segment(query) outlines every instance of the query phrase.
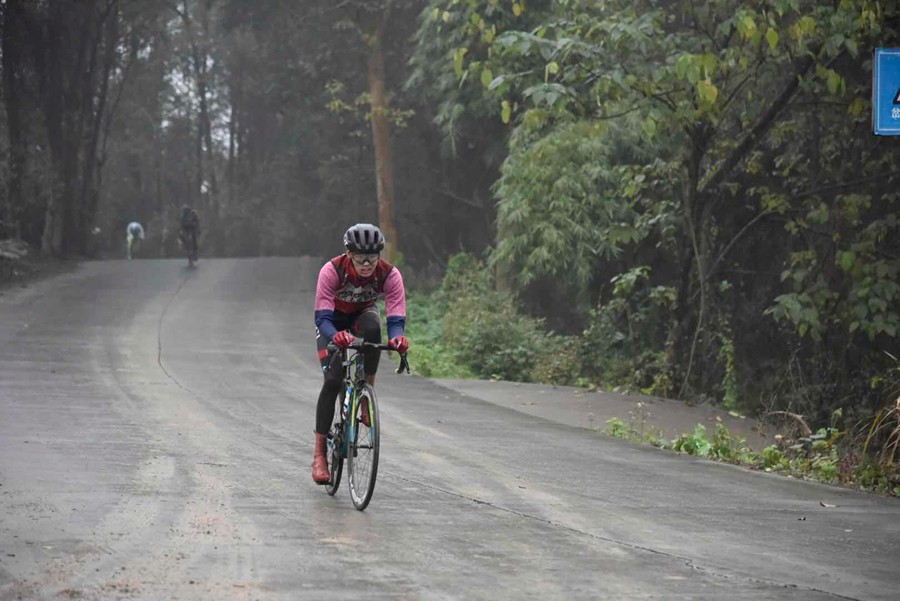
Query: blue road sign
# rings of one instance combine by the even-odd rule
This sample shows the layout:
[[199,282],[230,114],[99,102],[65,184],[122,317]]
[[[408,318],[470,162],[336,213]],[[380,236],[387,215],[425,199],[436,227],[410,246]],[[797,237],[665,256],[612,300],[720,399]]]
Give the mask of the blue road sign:
[[880,135],[900,135],[900,48],[875,48],[873,76],[873,123],[874,133]]

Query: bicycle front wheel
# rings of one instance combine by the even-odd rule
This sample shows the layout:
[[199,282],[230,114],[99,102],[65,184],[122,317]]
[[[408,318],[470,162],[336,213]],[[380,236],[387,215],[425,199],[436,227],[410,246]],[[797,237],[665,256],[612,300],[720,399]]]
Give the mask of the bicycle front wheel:
[[332,496],[336,493],[341,480],[343,468],[343,458],[341,453],[342,437],[340,430],[340,424],[336,424],[328,435],[326,456],[329,470],[330,478],[329,482],[325,486],[326,492]]
[[348,447],[347,465],[351,498],[355,507],[361,511],[366,508],[373,494],[377,474],[380,440],[380,427],[375,390],[367,384],[360,390],[357,400],[357,410],[351,421],[351,436]]
[[345,430],[345,425],[344,421],[340,416],[343,393],[336,398],[335,419],[327,438],[326,455],[330,476],[330,480],[325,487],[327,493],[332,496],[335,494],[339,487],[343,470]]

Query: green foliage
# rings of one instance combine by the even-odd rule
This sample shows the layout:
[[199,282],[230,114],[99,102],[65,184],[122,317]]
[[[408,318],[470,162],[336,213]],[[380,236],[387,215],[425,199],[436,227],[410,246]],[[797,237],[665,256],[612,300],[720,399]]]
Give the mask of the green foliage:
[[756,461],[757,457],[750,450],[746,443],[746,439],[731,435],[726,426],[720,422],[717,422],[715,428],[712,444],[711,452],[713,458],[734,463]]
[[[869,0],[822,3],[811,0],[777,0],[764,5],[748,0],[681,4],[620,0],[541,3],[515,15],[504,2],[434,0],[432,19],[424,18],[420,44],[444,50],[430,57],[432,69],[446,76],[443,114],[483,123],[488,116],[511,127],[508,155],[494,190],[499,202],[497,245],[489,264],[500,274],[516,274],[511,283],[520,293],[536,281],[555,281],[585,324],[584,374],[595,380],[663,395],[692,390],[735,407],[763,394],[821,419],[837,404],[864,416],[886,397],[889,365],[879,351],[895,344],[898,334],[898,158],[886,140],[872,141],[869,122],[871,66],[865,49],[897,36],[898,7]],[[829,478],[835,464],[830,453],[817,448],[813,468]],[[653,289],[662,290],[668,302],[654,300]]]
[[[358,138],[363,138],[367,136],[372,116],[371,98],[368,92],[361,93],[353,98],[349,98],[345,84],[336,80],[331,80],[325,84],[325,90],[330,98],[326,105],[327,110],[340,118],[356,124],[356,129],[352,131],[351,136]],[[401,130],[408,126],[410,120],[415,114],[414,110],[407,108],[398,108],[390,105],[384,110],[393,131]]]
[[[865,429],[862,452],[865,459],[876,463],[888,471],[900,467],[900,394],[892,406],[883,407],[877,411]],[[894,368],[894,374],[900,373],[900,368]]]
[[512,265],[518,273],[517,280],[522,286],[541,276],[554,276],[570,287],[577,298],[594,278],[600,264],[620,255],[625,247],[643,239],[656,227],[665,226],[666,218],[649,217],[654,208],[645,201],[653,192],[667,166],[659,161],[649,161],[644,165],[620,164],[630,154],[631,136],[619,130],[611,133],[609,125],[596,121],[581,121],[562,125],[537,137],[523,130],[503,168],[495,189],[500,201],[498,209],[499,238],[496,251],[491,257],[491,265]]
[[854,444],[847,444],[846,433],[835,428],[825,428],[786,447],[780,444],[769,445],[757,454],[747,447],[745,438],[733,436],[721,422],[717,423],[711,439],[704,424],[697,424],[691,433],[682,434],[670,442],[661,440],[657,436],[643,434],[634,421],[626,422],[618,418],[611,418],[607,423],[605,434],[634,442],[642,442],[707,459],[738,464],[753,468],[827,483],[844,484],[900,497],[900,472],[895,465],[886,465],[877,461],[863,460],[848,468],[856,457]]
[[706,457],[710,455],[712,445],[708,439],[706,427],[698,423],[690,434],[682,434],[673,441],[673,450],[691,455]]
[[[469,255],[461,254],[453,257],[440,289],[428,297],[412,295],[410,312],[420,324],[409,332],[420,346],[434,346],[417,358],[417,366],[424,366],[423,374],[441,377],[501,377],[523,381],[561,381],[539,376],[538,364],[553,365],[546,354],[529,355],[530,344],[537,340],[543,349],[555,349],[551,354],[575,348],[571,340],[540,332],[540,322],[520,316],[508,294],[496,290],[489,272],[480,261]],[[771,445],[758,454],[748,448],[745,439],[732,435],[720,421],[711,436],[704,425],[698,424],[691,433],[680,435],[670,442],[646,427],[647,412],[640,402],[626,421],[616,418],[608,420],[604,433],[633,442],[647,443],[708,459],[727,462],[824,482],[847,484],[900,496],[900,474],[895,463],[900,430],[900,410],[895,407],[879,412],[868,427],[860,462],[856,443],[848,439],[847,432],[838,428],[843,412],[837,411],[831,416],[831,425],[787,444]],[[650,268],[641,268],[617,276],[612,284],[616,300],[640,300],[652,307],[655,302],[663,307],[672,302],[671,291],[649,287]],[[575,357],[559,357],[558,367],[571,382],[575,379],[570,369],[575,363]],[[627,303],[618,307],[638,315],[647,306]],[[881,454],[865,459],[869,448],[881,448]],[[485,353],[493,353],[497,361],[481,361]],[[733,352],[725,340],[722,345],[724,354]],[[497,311],[498,303],[508,302],[507,307]],[[631,321],[639,325],[643,320],[632,317]],[[877,440],[887,436],[888,443]],[[896,384],[889,373],[887,379]]]
[[[686,4],[623,0],[542,3],[515,16],[503,2],[434,0],[428,47],[445,47],[445,55],[431,55],[452,83],[468,98],[459,114],[476,107],[513,127],[508,155],[494,190],[499,201],[497,245],[490,264],[501,273],[513,273],[519,291],[539,278],[555,278],[604,344],[631,343],[615,362],[604,348],[593,357],[589,368],[619,382],[638,358],[665,381],[643,378],[641,389],[697,392],[735,406],[753,397],[740,387],[773,385],[758,378],[738,378],[738,374],[757,374],[763,361],[784,365],[791,361],[804,373],[788,400],[805,399],[810,413],[824,414],[842,398],[855,396],[864,412],[882,398],[880,390],[859,396],[861,387],[885,368],[875,353],[896,341],[900,322],[897,214],[898,158],[882,140],[873,144],[868,123],[871,65],[864,49],[897,35],[898,7],[868,0],[847,0],[831,4],[808,0],[779,0],[763,5],[751,0],[705,1]],[[659,331],[641,338],[628,331],[627,313],[606,288],[606,269],[626,273],[651,264],[657,283],[673,290],[674,306],[659,312]],[[782,283],[768,275],[783,270]],[[824,390],[803,390],[811,381]],[[774,320],[759,320],[764,311]]]
[[531,372],[531,380],[535,382],[565,385],[576,385],[581,386],[585,384],[580,367],[579,345],[577,338],[551,333],[541,332],[537,337],[537,342],[540,346],[536,349],[535,361]]
[[876,462],[866,461],[855,467],[853,474],[855,482],[863,489],[877,491],[890,491],[896,496],[900,496],[900,486],[892,490],[892,481],[891,474],[885,470],[884,466]]
[[755,463],[759,461],[759,456],[752,452],[746,445],[746,439],[732,436],[724,424],[717,421],[712,439],[709,438],[706,427],[702,424],[697,424],[691,434],[682,434],[672,441],[672,450],[709,459],[734,463]]
[[663,439],[661,433],[647,430],[641,417],[636,417],[632,411],[631,420],[627,423],[618,418],[612,418],[606,421],[608,425],[602,433],[618,438],[638,443],[644,443],[651,444],[660,448],[667,448],[671,443]]
[[634,430],[624,423],[625,422],[618,418],[612,418],[607,421],[608,426],[604,431],[604,433],[617,438],[630,439]]
[[444,320],[444,330],[448,344],[452,345],[458,358],[478,375],[485,378],[519,381],[531,381],[530,373],[535,363],[534,343],[538,332],[531,321],[519,318],[513,306],[507,302],[498,306],[495,302],[509,299],[490,298],[467,298],[455,303]]
[[720,354],[724,363],[725,373],[722,386],[724,392],[723,397],[723,405],[729,409],[736,409],[738,405],[738,385],[737,372],[735,360],[735,353],[734,342],[732,338],[726,335],[721,335],[721,341]]
[[409,351],[412,369],[424,377],[445,378],[476,378],[474,373],[456,361],[453,351],[445,342],[441,333],[441,325],[443,312],[439,304],[434,301],[432,296],[412,293],[407,296],[408,325],[405,333],[414,342]]
[[848,473],[841,468],[852,453],[852,447],[841,448],[839,443],[847,433],[833,428],[824,428],[784,449],[777,445],[769,445],[758,455],[747,448],[745,439],[733,437],[722,423],[718,423],[712,441],[708,438],[706,428],[699,423],[691,434],[683,434],[673,441],[672,448],[676,451],[712,459],[738,463],[774,472],[779,472],[827,483],[849,483],[870,490],[897,493],[891,489],[900,476],[895,470],[886,470],[881,464],[865,461],[860,463]]
[[584,332],[583,373],[588,377],[611,386],[637,390],[650,395],[668,396],[672,391],[673,386],[668,369],[665,351],[652,349],[664,349],[666,333],[664,325],[675,300],[673,288],[663,286],[653,286],[650,282],[651,272],[649,266],[639,266],[612,278],[613,290],[611,298],[590,312],[587,328]]
[[[482,119],[489,117],[499,122],[503,108],[501,101],[503,93],[510,88],[503,77],[496,77],[493,62],[493,47],[498,34],[512,28],[529,28],[539,26],[554,2],[547,0],[528,1],[528,9],[520,2],[440,0],[430,0],[421,14],[416,48],[410,60],[412,69],[406,84],[408,90],[414,91],[434,105],[435,121],[444,135],[445,151],[454,156],[467,152],[466,148],[486,143],[482,139],[486,124]],[[512,104],[506,103],[507,110],[512,111]]]
[[480,377],[519,381],[534,381],[537,365],[556,357],[556,363],[542,372],[546,375],[568,377],[565,370],[570,364],[564,353],[567,342],[552,334],[543,331],[543,321],[522,315],[510,293],[495,289],[490,271],[479,261],[470,256],[458,255],[451,260],[440,294],[447,301],[447,310],[442,322],[442,331],[445,343],[453,349],[454,354],[461,363]]
[[[782,280],[790,283],[794,291],[777,297],[773,306],[768,312],[777,319],[789,322],[795,326],[799,335],[819,340],[833,331],[850,339],[861,334],[872,340],[881,334],[896,338],[900,329],[900,315],[896,308],[900,299],[900,265],[886,253],[889,244],[900,236],[900,224],[894,212],[869,221],[865,227],[853,233],[854,239],[848,240],[836,233],[836,243],[823,243],[820,248],[792,253],[787,269],[782,272]],[[838,232],[848,220],[860,220],[860,214],[871,207],[871,196],[850,195],[839,197],[837,211],[823,204],[807,214],[805,219],[788,222],[798,233],[823,229]],[[899,195],[886,196],[891,205],[897,206]]]
[[835,428],[820,428],[815,434],[801,438],[787,449],[793,452],[793,456],[789,461],[789,469],[793,472],[802,474],[822,482],[837,482],[840,476],[838,466],[840,459],[840,453],[837,443],[846,433]]
[[[395,178],[396,198],[416,198],[396,213],[399,244],[418,267],[440,261],[460,247],[459,237],[451,233],[464,226],[474,231],[463,242],[481,248],[490,241],[486,226],[472,228],[472,208],[448,208],[447,199],[436,193],[449,180],[471,176],[469,165],[448,169],[431,145],[436,136],[428,106],[416,105],[400,88],[421,3],[410,0],[332,2],[328,0],[257,2],[187,0],[176,2],[127,2],[110,4],[108,15],[121,17],[115,28],[122,39],[114,47],[106,109],[116,114],[98,126],[97,163],[103,166],[96,215],[82,211],[100,231],[89,240],[100,255],[108,251],[119,257],[127,222],[138,219],[147,228],[146,256],[176,256],[177,211],[184,203],[197,207],[203,224],[202,255],[326,255],[340,251],[340,235],[350,222],[377,221],[375,163],[371,160],[372,134],[367,86],[368,27],[385,15],[386,90],[396,172],[413,175]],[[13,210],[23,236],[38,244],[52,187],[50,145],[43,139],[40,96],[22,97],[28,109],[21,114],[28,138],[18,145],[29,155],[25,167],[29,206]],[[103,106],[96,87],[88,94],[68,94],[86,108]],[[56,12],[65,18],[68,12],[99,9],[92,3],[70,3]],[[23,64],[20,78],[38,93],[42,82]],[[29,11],[46,13],[48,2],[20,4]],[[439,222],[447,227],[444,236],[420,225]],[[70,30],[100,40],[101,36],[75,24]],[[75,186],[77,197],[92,197],[92,187]],[[46,25],[36,22],[19,30],[47,31]],[[101,76],[107,69],[85,63],[87,71]],[[88,168],[87,153],[75,162]],[[79,139],[91,140],[90,125]],[[0,218],[0,230],[7,226],[5,215]],[[45,45],[29,41],[36,50]]]
[[576,343],[572,339],[544,331],[543,321],[523,315],[510,293],[495,289],[493,279],[483,263],[470,255],[462,253],[452,257],[440,288],[429,296],[410,295],[410,337],[416,341],[416,370],[424,375],[435,377],[472,377],[568,384],[575,383],[579,375]]
[[763,451],[761,455],[762,462],[761,467],[767,471],[780,471],[789,467],[789,462],[779,447],[773,444],[766,447]]

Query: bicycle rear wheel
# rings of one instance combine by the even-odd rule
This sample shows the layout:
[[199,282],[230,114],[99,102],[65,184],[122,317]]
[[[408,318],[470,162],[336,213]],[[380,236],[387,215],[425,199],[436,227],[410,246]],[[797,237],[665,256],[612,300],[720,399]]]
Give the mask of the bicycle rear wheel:
[[[380,424],[375,393],[370,385],[366,384],[360,391],[357,402],[357,415],[352,417],[351,428],[355,432],[349,443],[347,457],[350,494],[354,506],[361,511],[365,509],[371,500],[376,480],[379,455],[380,437]],[[368,409],[368,426],[359,419],[364,403]]]

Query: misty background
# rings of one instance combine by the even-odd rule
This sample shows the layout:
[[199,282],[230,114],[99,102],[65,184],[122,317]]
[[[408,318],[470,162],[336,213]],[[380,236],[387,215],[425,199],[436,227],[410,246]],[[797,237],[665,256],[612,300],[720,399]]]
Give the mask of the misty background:
[[872,48],[900,46],[900,13],[895,3],[870,0],[697,0],[606,0],[7,0],[1,3],[3,84],[0,147],[0,239],[22,240],[42,255],[61,258],[122,259],[127,223],[139,220],[147,232],[138,258],[182,257],[177,241],[179,208],[189,204],[201,215],[201,257],[337,255],[343,231],[354,222],[376,222],[390,241],[387,258],[401,267],[410,289],[410,325],[421,373],[607,387],[724,406],[738,413],[796,415],[804,426],[859,431],[857,453],[894,467],[898,451],[896,430],[878,429],[900,395],[900,221],[900,146],[897,139],[871,135]]

